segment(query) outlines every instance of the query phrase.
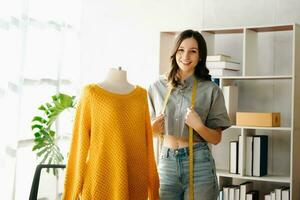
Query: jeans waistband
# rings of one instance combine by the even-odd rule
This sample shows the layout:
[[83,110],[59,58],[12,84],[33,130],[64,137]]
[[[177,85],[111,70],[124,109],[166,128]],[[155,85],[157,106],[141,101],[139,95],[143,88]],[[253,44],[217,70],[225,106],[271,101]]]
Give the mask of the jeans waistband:
[[[167,157],[172,156],[172,157],[176,156],[180,156],[184,157],[189,155],[189,147],[179,148],[173,149],[175,148],[170,148],[163,146],[161,150],[161,154],[166,156]],[[194,151],[202,149],[208,149],[208,146],[206,142],[200,142],[193,145],[193,149]]]

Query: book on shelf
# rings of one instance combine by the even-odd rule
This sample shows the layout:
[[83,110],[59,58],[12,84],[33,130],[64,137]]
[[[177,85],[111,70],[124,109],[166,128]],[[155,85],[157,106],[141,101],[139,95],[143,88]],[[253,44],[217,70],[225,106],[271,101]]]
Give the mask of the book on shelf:
[[270,192],[271,200],[276,200],[275,193],[276,192],[272,191]]
[[240,200],[240,188],[238,187],[237,186],[234,190],[234,200]]
[[238,76],[238,71],[227,69],[220,69],[214,68],[212,69],[213,68],[209,69],[209,73],[212,77],[225,76]]
[[265,194],[264,196],[264,200],[271,200],[271,194]]
[[223,200],[224,199],[223,194],[223,190],[220,190],[219,193],[218,200]]
[[213,62],[208,62],[210,61],[206,62],[206,65],[209,70],[212,69],[226,69],[236,71],[240,70],[240,64],[236,62],[219,61]]
[[243,151],[242,148],[242,137],[240,134],[238,137],[238,144],[239,148],[238,157],[238,174],[242,174],[242,168],[243,170],[242,165],[243,160],[242,158],[242,154],[243,156],[242,151]]
[[[283,195],[282,195],[284,190],[285,191],[290,188],[287,188],[289,187],[283,186],[279,188],[277,188],[274,190],[275,194],[275,199],[278,200],[283,200]],[[285,195],[286,197],[286,194]],[[288,196],[289,198],[289,195]]]
[[239,190],[240,190],[238,185],[232,185],[229,189],[229,200],[239,200]]
[[223,200],[229,200],[229,190],[230,186],[224,186],[223,189]]
[[259,200],[259,192],[256,190],[251,190],[253,191],[249,191],[246,195],[246,200]]
[[253,176],[259,176],[257,177],[263,176],[267,174],[268,164],[268,136],[266,135],[255,135],[257,136],[253,136]]
[[252,149],[253,143],[252,145],[253,141],[253,137],[251,136],[247,136],[246,139],[246,157],[245,161],[246,159],[245,165],[246,163],[245,170],[246,168],[245,174],[248,176],[252,176],[252,169],[253,165],[252,167],[253,157],[253,147]]
[[236,114],[238,107],[238,86],[234,85],[231,85],[227,86],[223,86],[222,90],[225,102],[225,104],[230,120],[232,124],[236,124]]
[[282,200],[289,200],[290,198],[290,191],[289,187],[287,187],[281,191],[281,196],[282,194],[281,198],[282,196]]
[[235,195],[234,189],[235,191],[235,186],[231,187],[229,189],[229,200],[234,200],[235,198],[234,194]]
[[237,174],[238,172],[238,151],[239,153],[238,141],[231,141],[230,144],[230,167],[229,165],[230,169],[230,173]]
[[228,186],[223,186],[223,200],[235,200],[235,193],[236,195],[235,189],[237,189],[240,187],[237,185],[226,185]]
[[245,182],[241,184],[240,185],[240,200],[246,200],[246,195],[249,191],[253,190],[253,182],[248,181],[246,182]]
[[207,57],[206,61],[229,61],[231,60],[231,56],[223,54],[218,54],[214,55],[207,55]]

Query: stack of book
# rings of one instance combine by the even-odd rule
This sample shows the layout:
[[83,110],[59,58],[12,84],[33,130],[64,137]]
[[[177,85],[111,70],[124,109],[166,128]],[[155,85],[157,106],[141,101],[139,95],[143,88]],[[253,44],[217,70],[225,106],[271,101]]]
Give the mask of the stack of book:
[[268,194],[264,195],[264,199],[267,200],[289,200],[290,198],[290,192],[289,187],[285,186],[281,186],[283,187],[277,188],[275,189]]
[[237,76],[240,69],[240,63],[232,61],[230,56],[222,54],[218,54],[220,55],[209,55],[207,56],[206,65],[209,70],[209,74],[213,77],[226,76]]
[[[246,158],[245,167],[246,171],[245,172],[247,176],[255,176],[259,177],[262,176],[267,175],[268,161],[268,136],[266,135],[256,135],[254,136],[247,136],[246,139],[246,154],[245,152]],[[241,144],[241,136],[239,136],[238,141],[231,141],[230,144],[229,148],[230,152],[229,161],[229,172],[235,174],[240,174],[242,169],[241,168],[241,160],[242,162],[241,155],[242,153],[240,148]]]
[[262,176],[267,175],[268,161],[268,136],[266,135],[257,135],[253,136],[247,136],[246,139],[246,175],[251,176],[258,176],[258,177]]
[[[238,185],[231,185],[223,186],[222,190],[220,190],[218,200],[258,200],[259,198],[259,191],[254,189],[254,183],[250,181],[248,181]],[[264,199],[267,200],[289,200],[290,198],[290,188],[287,186],[283,186],[275,189],[268,194],[263,195]]]
[[219,200],[258,200],[258,196],[259,192],[257,190],[253,190],[253,182],[248,181],[238,185],[233,185],[223,186],[223,191],[222,189],[219,193]]

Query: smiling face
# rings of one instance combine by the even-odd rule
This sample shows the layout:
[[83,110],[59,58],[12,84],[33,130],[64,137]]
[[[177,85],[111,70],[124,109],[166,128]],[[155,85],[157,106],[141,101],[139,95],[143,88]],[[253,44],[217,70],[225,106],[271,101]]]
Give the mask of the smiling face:
[[183,40],[176,52],[176,61],[178,66],[180,70],[179,71],[181,79],[184,79],[188,77],[194,73],[195,68],[198,63],[200,58],[199,54],[199,50],[197,41],[194,38],[190,37],[192,38],[187,38]]

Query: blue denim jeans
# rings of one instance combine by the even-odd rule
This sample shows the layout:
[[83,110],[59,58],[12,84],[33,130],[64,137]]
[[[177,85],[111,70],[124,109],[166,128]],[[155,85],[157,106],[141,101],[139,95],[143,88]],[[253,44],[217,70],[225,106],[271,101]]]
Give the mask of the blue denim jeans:
[[[158,168],[160,179],[160,200],[189,200],[189,158],[188,147],[185,148],[173,149],[165,147],[162,147],[160,155],[159,164]],[[194,145],[194,199],[209,200],[217,200],[219,193],[219,189],[216,176],[214,160],[208,147],[207,143],[201,142]]]

